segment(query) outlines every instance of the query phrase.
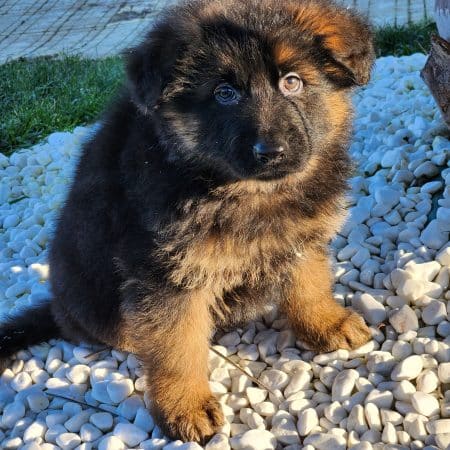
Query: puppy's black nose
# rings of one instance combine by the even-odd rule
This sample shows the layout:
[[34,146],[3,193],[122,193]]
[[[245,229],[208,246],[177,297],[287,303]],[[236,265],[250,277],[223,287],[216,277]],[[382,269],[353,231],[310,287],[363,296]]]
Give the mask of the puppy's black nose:
[[263,163],[267,163],[281,157],[284,151],[284,147],[280,145],[270,145],[266,143],[262,142],[257,142],[253,147],[253,152],[255,157],[259,162]]

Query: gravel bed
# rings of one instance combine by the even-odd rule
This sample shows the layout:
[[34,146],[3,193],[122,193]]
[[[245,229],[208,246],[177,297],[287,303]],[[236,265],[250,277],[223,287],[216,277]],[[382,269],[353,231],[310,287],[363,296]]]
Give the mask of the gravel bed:
[[[360,310],[371,327],[374,339],[359,350],[316,355],[301,345],[274,310],[261,321],[216,338],[214,349],[242,366],[263,384],[255,384],[232,364],[211,351],[211,387],[220,399],[228,422],[205,448],[213,450],[315,449],[450,449],[450,294],[448,290],[450,269],[450,142],[436,107],[419,74],[426,56],[418,54],[403,58],[379,58],[371,85],[355,93],[356,116],[355,135],[351,150],[357,168],[351,181],[350,218],[333,244],[336,283],[335,294],[338,301]],[[146,410],[149,400],[144,393],[143,372],[135,356],[107,349],[83,347],[57,340],[22,351],[0,378],[0,448],[37,450],[74,449],[118,450],[128,448],[182,450],[201,448],[193,443],[169,442]],[[55,214],[63,201],[81,143],[93,129],[76,128],[73,133],[53,133],[46,142],[7,157],[0,155],[0,314],[40,302],[48,297],[46,250]]]

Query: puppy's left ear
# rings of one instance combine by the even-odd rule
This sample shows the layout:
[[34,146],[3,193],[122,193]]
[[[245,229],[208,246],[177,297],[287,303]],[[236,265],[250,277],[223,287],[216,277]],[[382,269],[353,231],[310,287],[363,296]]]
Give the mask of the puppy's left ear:
[[128,51],[125,56],[126,58],[126,67],[129,89],[132,99],[139,109],[145,113],[149,113],[158,107],[159,102],[163,95],[164,90],[173,77],[173,69],[176,61],[180,53],[182,45],[180,41],[179,36],[170,24],[166,21],[162,21],[149,33],[144,41],[137,47]]
[[317,44],[321,50],[321,54],[325,56],[322,63],[325,70],[330,78],[341,86],[362,85],[369,83],[371,71],[375,58],[375,54],[373,42],[373,34],[369,25],[362,17],[348,9],[319,0],[317,3],[313,1],[297,10],[297,22],[304,30],[312,33]]

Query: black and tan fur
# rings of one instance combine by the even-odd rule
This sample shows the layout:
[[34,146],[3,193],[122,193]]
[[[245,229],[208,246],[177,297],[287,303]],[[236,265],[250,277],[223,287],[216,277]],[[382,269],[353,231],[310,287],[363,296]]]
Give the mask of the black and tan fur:
[[[21,347],[57,336],[73,340],[99,342],[136,353],[144,362],[148,390],[160,425],[170,436],[190,440],[203,440],[214,433],[223,421],[221,409],[208,388],[207,357],[209,340],[217,327],[229,327],[257,318],[268,304],[276,303],[285,311],[297,336],[319,351],[358,347],[369,339],[369,333],[360,316],[339,306],[332,298],[332,281],[326,246],[345,218],[344,195],[351,165],[347,153],[351,127],[350,88],[368,81],[374,55],[369,28],[360,17],[325,0],[193,0],[167,12],[142,43],[127,55],[128,82],[120,98],[107,114],[97,134],[85,147],[51,247],[50,258],[53,301],[2,326],[1,356],[8,357]],[[251,148],[260,140],[275,146],[282,141],[285,153],[278,163],[262,164],[256,160]],[[278,88],[279,79],[291,71],[299,74],[305,86],[299,95],[287,98]],[[214,99],[214,88],[226,81],[242,94],[238,104],[223,106]]]

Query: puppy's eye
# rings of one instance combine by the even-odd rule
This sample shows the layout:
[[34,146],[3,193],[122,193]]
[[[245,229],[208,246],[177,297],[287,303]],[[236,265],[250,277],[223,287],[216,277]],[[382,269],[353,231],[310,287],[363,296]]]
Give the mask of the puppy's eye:
[[214,93],[215,98],[217,102],[223,105],[229,105],[236,104],[240,100],[241,96],[237,90],[228,84],[220,84],[215,88]]
[[303,82],[297,73],[291,72],[286,75],[280,79],[279,84],[279,88],[281,92],[285,95],[293,95],[297,94],[301,92],[303,88]]

